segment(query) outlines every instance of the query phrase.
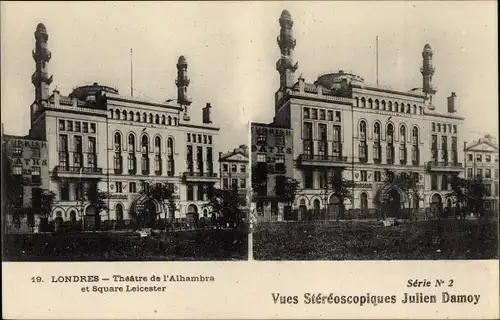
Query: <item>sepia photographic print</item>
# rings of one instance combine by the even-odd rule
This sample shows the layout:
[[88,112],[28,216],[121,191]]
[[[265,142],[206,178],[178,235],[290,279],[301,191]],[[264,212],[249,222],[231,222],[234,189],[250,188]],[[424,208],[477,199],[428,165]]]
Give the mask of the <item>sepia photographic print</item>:
[[497,4],[491,1],[292,1],[36,2],[1,2],[1,143],[2,303],[4,319],[277,319],[294,318],[497,319],[499,315],[499,200]]

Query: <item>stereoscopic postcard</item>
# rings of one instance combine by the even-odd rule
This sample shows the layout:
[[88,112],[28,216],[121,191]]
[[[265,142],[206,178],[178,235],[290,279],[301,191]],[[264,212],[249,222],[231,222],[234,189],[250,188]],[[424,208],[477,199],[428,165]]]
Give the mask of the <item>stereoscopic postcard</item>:
[[10,319],[246,319],[322,318],[343,319],[496,319],[500,318],[498,234],[499,201],[497,3],[492,1],[425,1],[161,2],[8,2],[1,2],[2,246],[2,317]]

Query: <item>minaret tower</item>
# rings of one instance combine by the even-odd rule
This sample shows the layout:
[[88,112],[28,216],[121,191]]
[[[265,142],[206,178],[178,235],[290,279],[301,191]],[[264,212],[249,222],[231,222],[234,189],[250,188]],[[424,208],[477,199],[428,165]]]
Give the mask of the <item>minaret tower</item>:
[[422,51],[423,65],[421,68],[421,73],[423,77],[423,92],[428,96],[430,101],[430,105],[432,105],[432,98],[436,91],[432,84],[432,78],[434,74],[435,69],[432,63],[433,52],[431,46],[427,43]]
[[192,101],[191,100],[187,93],[187,87],[189,86],[190,80],[187,74],[187,70],[188,66],[185,56],[180,56],[178,60],[177,67],[178,72],[177,74],[177,78],[175,82],[177,86],[178,90],[177,100],[178,104],[184,108],[184,115],[183,119],[186,121],[189,121],[188,111],[187,109],[190,105]]
[[293,25],[293,21],[290,14],[287,10],[283,10],[279,19],[279,22],[281,27],[280,34],[277,39],[277,42],[281,52],[281,56],[276,65],[276,69],[280,74],[280,92],[290,88],[294,85],[294,74],[298,67],[298,63],[293,64],[293,56],[292,58],[293,51],[296,45],[296,39],[294,38],[292,29]]
[[32,76],[32,82],[35,88],[35,102],[38,106],[42,106],[48,101],[49,93],[49,87],[53,80],[52,75],[49,75],[47,65],[51,58],[51,53],[48,49],[47,41],[49,37],[45,26],[41,23],[39,23],[34,34],[35,36],[35,48],[32,53],[34,59],[36,63],[36,69]]

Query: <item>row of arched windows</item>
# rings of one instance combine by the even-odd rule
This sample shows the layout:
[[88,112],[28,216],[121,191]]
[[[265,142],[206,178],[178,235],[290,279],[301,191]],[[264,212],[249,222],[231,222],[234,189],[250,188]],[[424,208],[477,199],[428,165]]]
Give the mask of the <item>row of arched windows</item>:
[[112,119],[124,120],[155,124],[167,125],[171,125],[178,126],[178,118],[174,116],[168,115],[169,116],[150,113],[142,112],[144,113],[131,111],[127,112],[126,110],[114,109],[109,109],[109,118]]
[[[149,156],[150,150],[150,143],[148,135],[144,134],[141,134],[139,150],[136,146],[136,135],[130,132],[127,139],[128,153],[127,161],[128,165],[128,174],[137,174],[137,160],[136,153],[141,152],[141,171],[143,175],[148,175],[150,172],[150,160]],[[115,166],[115,173],[119,174],[123,173],[122,142],[122,137],[120,132],[115,132],[114,137],[114,146],[115,154],[114,158]],[[163,171],[162,148],[162,138],[159,136],[155,136],[154,141],[154,170],[156,175],[162,175]],[[172,137],[168,137],[166,150],[167,158],[167,176],[173,176],[175,171],[174,158],[174,141]]]
[[[359,124],[359,129],[358,133],[360,140],[367,140],[367,124],[365,120],[361,120]],[[373,140],[377,141],[381,141],[382,132],[380,122],[376,121],[373,125]],[[386,128],[387,143],[393,143],[394,139],[394,127],[392,123],[387,123]],[[400,143],[407,143],[407,129],[405,124],[401,124],[399,130]],[[419,130],[417,126],[413,126],[412,131],[412,144],[419,144]]]
[[415,104],[412,105],[408,103],[406,104],[403,102],[395,102],[389,101],[387,102],[384,100],[379,101],[378,99],[373,100],[370,98],[366,99],[365,97],[354,97],[354,106],[364,108],[379,110],[396,112],[410,114],[416,114],[423,115],[423,107]]

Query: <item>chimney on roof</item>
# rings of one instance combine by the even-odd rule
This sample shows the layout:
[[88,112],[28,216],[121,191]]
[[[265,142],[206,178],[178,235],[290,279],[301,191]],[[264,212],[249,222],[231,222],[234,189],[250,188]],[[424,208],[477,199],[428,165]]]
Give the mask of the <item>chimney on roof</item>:
[[211,110],[210,110],[212,107],[210,103],[206,103],[206,107],[202,109],[202,113],[203,123],[206,124],[210,124],[212,123],[211,118]]
[[455,92],[451,92],[451,95],[447,98],[448,102],[448,113],[456,113],[456,97],[457,97]]

